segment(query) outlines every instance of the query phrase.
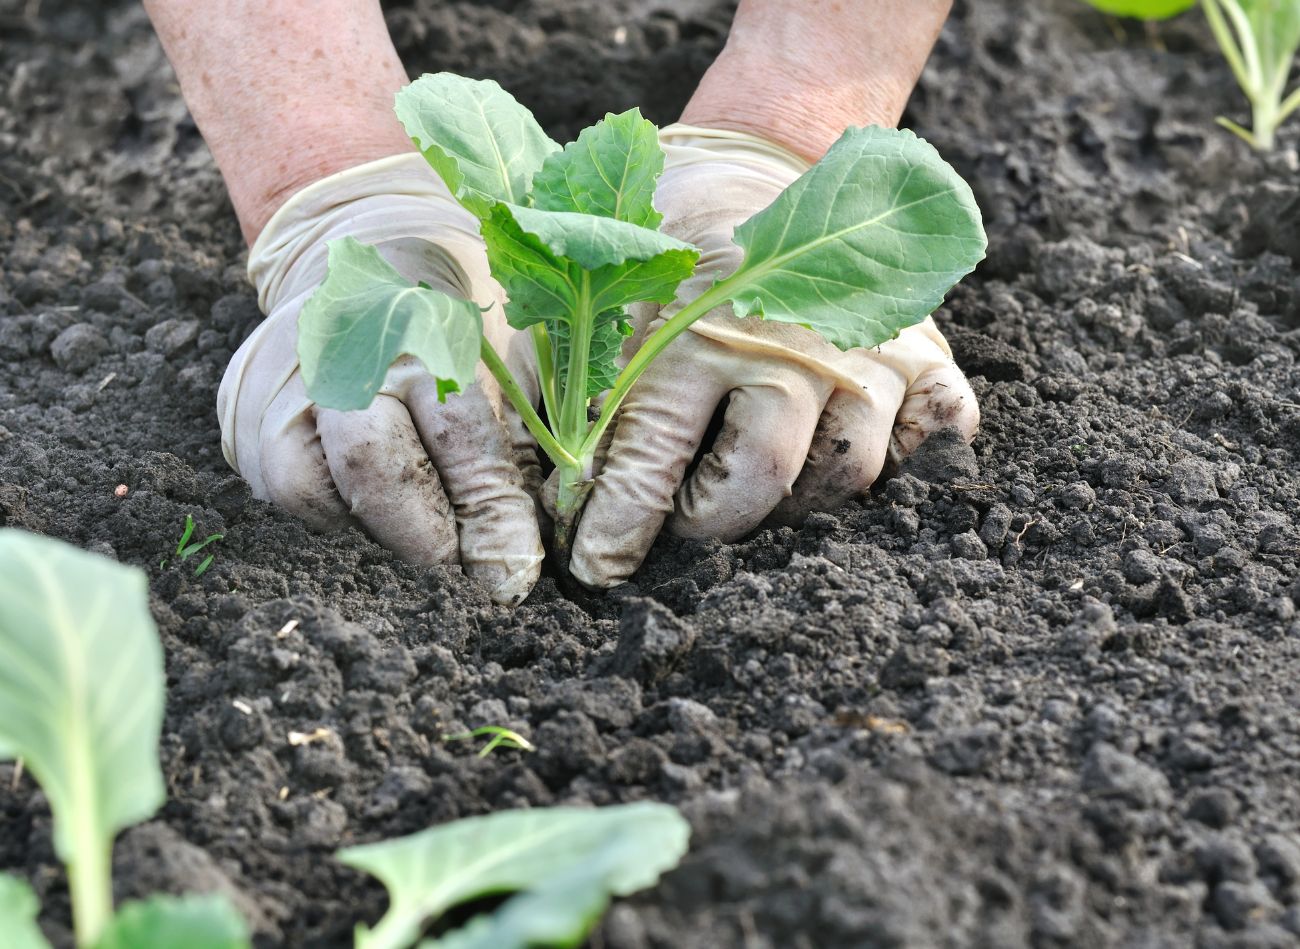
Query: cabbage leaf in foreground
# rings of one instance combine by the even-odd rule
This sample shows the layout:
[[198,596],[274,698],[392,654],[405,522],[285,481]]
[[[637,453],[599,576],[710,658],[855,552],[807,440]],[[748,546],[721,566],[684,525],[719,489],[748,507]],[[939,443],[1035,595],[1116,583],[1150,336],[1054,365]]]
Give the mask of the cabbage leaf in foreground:
[[[158,755],[165,683],[161,645],[149,610],[146,580],[142,572],[54,540],[12,529],[0,529],[0,759],[20,758],[44,791],[53,815],[55,851],[67,867],[77,946],[103,949],[248,949],[248,932],[235,910],[221,897],[156,897],[144,903],[129,903],[115,916],[112,902],[111,847],[117,832],[154,814],[165,796]],[[28,887],[14,878],[0,876],[0,928],[6,949],[38,949],[47,945],[35,926],[36,900]]]
[[421,942],[421,949],[525,949],[530,946],[572,947],[579,944],[611,899],[652,885],[662,873],[675,866],[688,847],[689,827],[674,808],[650,802],[594,809],[554,808],[508,811],[457,821],[403,838],[350,848],[339,853],[341,862],[381,879],[390,894],[390,909],[374,928],[357,927],[356,949],[401,949],[414,943],[427,923],[460,903],[490,895],[516,893],[493,914],[479,917],[436,941]]
[[68,871],[79,944],[93,944],[113,914],[109,854],[117,832],[153,814],[165,797],[157,750],[162,718],[164,681],[161,649],[149,610],[144,573],[47,538],[8,529],[0,531],[0,759],[21,758],[40,784],[53,812],[55,849]]
[[26,882],[5,874],[0,874],[0,934],[4,935],[6,949],[49,949],[49,945],[35,921],[39,907],[37,899],[31,888]]

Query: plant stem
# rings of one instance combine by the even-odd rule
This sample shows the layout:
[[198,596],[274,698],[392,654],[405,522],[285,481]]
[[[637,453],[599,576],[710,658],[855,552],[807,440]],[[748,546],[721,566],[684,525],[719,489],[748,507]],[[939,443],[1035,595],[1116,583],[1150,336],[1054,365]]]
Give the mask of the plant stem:
[[694,300],[686,305],[649,336],[620,373],[605,400],[598,418],[578,450],[580,456],[593,456],[597,444],[633,385],[649,365],[668,345],[697,320],[729,299],[737,284],[747,278],[733,276],[716,283]]
[[567,572],[579,515],[592,486],[592,455],[587,455],[582,463],[575,466],[557,465],[557,491],[554,522],[554,551],[562,571]]
[[564,444],[580,443],[587,430],[588,375],[591,338],[594,327],[589,273],[583,271],[579,282],[577,300],[569,328],[569,345],[567,373],[557,429],[558,436]]
[[559,419],[557,394],[555,389],[556,377],[553,351],[545,324],[538,323],[529,328],[530,334],[533,340],[538,366],[538,374],[543,402],[549,420],[554,423]]
[[547,428],[499,355],[484,336],[481,346],[481,358],[540,446],[558,467],[579,465],[577,459],[560,444]]
[[87,838],[90,845],[79,849],[76,857],[68,863],[67,868],[77,946],[82,947],[92,946],[97,942],[113,913],[111,885],[110,845],[99,847],[94,834]]
[[413,944],[419,937],[423,920],[421,916],[406,913],[396,914],[390,910],[378,922],[374,927],[364,932],[359,926],[355,939],[356,949],[405,949]]
[[1261,151],[1270,151],[1274,147],[1275,133],[1278,123],[1276,112],[1277,102],[1266,95],[1252,102],[1252,136],[1255,147]]

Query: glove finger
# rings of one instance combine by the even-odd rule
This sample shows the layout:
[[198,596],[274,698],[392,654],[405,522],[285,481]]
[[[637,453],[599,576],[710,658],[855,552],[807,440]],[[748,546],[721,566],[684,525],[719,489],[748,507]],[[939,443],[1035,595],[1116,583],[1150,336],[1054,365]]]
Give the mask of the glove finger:
[[837,510],[855,496],[865,493],[880,474],[889,448],[892,424],[902,397],[902,383],[894,373],[881,373],[877,384],[867,385],[863,393],[838,390],[831,396],[818,422],[806,460],[789,496],[778,504],[771,517],[772,523],[794,526],[802,523],[812,512]]
[[787,374],[787,385],[743,387],[732,392],[722,428],[709,451],[678,495],[677,509],[669,523],[669,530],[683,537],[715,537],[725,541],[735,540],[757,527],[782,499],[789,496],[806,458],[826,397],[823,386],[801,374]]
[[609,451],[580,519],[571,555],[570,573],[588,588],[607,588],[625,580],[641,565],[673,505],[687,466],[695,454],[725,389],[707,377],[697,377],[688,395],[675,368],[685,372],[683,367],[666,364],[649,369],[629,394],[620,411]]
[[447,397],[445,402],[438,402],[436,382],[431,378],[414,386],[407,398],[415,424],[441,479],[459,526],[461,561],[467,573],[488,587],[495,602],[512,605],[522,602],[538,579],[544,556],[534,502],[525,489],[523,476],[513,463],[511,439],[480,385]]
[[295,374],[267,408],[263,425],[257,431],[256,453],[244,450],[246,478],[255,497],[270,501],[299,517],[318,530],[336,530],[353,524],[347,508],[337,491],[327,463],[310,405],[306,398],[301,377]]
[[980,414],[977,400],[965,376],[954,363],[949,362],[924,373],[910,386],[897,415],[890,442],[889,459],[895,466],[917,449],[929,435],[944,428],[956,428],[968,443],[973,439],[979,426]]
[[[544,480],[537,443],[512,402],[503,395],[501,399],[501,414],[508,434],[513,462],[523,478],[524,488],[534,501],[539,518],[547,517],[541,499]],[[512,374],[534,407],[540,404],[541,399],[532,339],[528,332],[513,334],[508,344],[505,360]]]
[[377,542],[408,561],[425,565],[456,562],[458,547],[456,524],[438,475],[421,441],[406,406],[395,397],[381,394],[364,410],[346,412],[317,408],[316,425],[334,485],[354,516]]

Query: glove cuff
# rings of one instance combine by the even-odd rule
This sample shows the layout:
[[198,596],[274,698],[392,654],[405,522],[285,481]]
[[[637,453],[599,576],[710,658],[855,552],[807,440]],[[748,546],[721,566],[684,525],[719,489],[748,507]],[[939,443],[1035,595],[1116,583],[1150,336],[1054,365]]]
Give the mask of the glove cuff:
[[700,127],[677,122],[660,129],[659,140],[665,152],[665,168],[679,168],[698,163],[724,161],[754,167],[766,173],[792,181],[810,168],[811,163],[785,148],[754,134],[732,130]]
[[[350,168],[319,180],[298,191],[276,211],[254,243],[249,253],[248,274],[257,292],[259,307],[268,314],[281,299],[290,275],[299,268],[323,267],[326,240],[347,234],[366,244],[402,236],[430,237],[430,219],[440,221],[440,229],[461,233],[472,241],[477,239],[477,223],[455,200],[441,179],[419,153],[411,152],[388,157]],[[431,216],[430,201],[446,206]]]

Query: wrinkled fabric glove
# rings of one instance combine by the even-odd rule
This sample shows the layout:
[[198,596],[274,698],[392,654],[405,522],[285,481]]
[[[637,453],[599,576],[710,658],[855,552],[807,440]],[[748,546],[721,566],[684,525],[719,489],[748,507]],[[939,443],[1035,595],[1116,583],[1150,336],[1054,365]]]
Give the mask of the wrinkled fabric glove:
[[[622,406],[608,452],[578,526],[571,561],[572,574],[589,587],[609,587],[627,578],[642,562],[663,525],[677,536],[735,541],[767,520],[794,525],[812,512],[833,510],[870,488],[888,459],[898,463],[934,431],[955,426],[969,442],[979,423],[976,398],[931,318],[877,348],[842,351],[809,329],[755,318],[736,319],[729,306],[713,311],[670,345],[639,379]],[[703,250],[694,276],[679,288],[679,300],[688,301],[737,268],[744,254],[730,241],[735,227],[765,207],[809,167],[806,161],[760,138],[741,133],[674,125],[660,132],[667,162],[655,196],[664,231]],[[631,314],[636,332],[624,356],[681,306],[638,305]],[[725,420],[709,451],[682,483],[717,408],[726,401]]]
[[217,400],[226,461],[249,482],[256,497],[273,501],[323,530],[357,523],[402,558],[421,564],[461,563],[468,574],[486,585],[495,601],[512,605],[524,599],[540,574],[543,552],[534,505],[525,481],[539,476],[532,440],[480,363],[477,384],[439,403],[435,381],[417,360],[406,356],[394,364],[370,408],[346,413],[317,407],[306,395],[296,349],[299,309],[326,276],[326,241],[346,235],[377,246],[382,256],[407,278],[490,307],[484,314],[484,332],[521,380],[534,380],[527,337],[508,328],[501,307],[502,291],[491,277],[476,220],[458,204],[422,157],[413,153],[375,161],[316,182],[296,194],[273,216],[250,252],[249,272],[266,318],[238,350],[225,373]]

